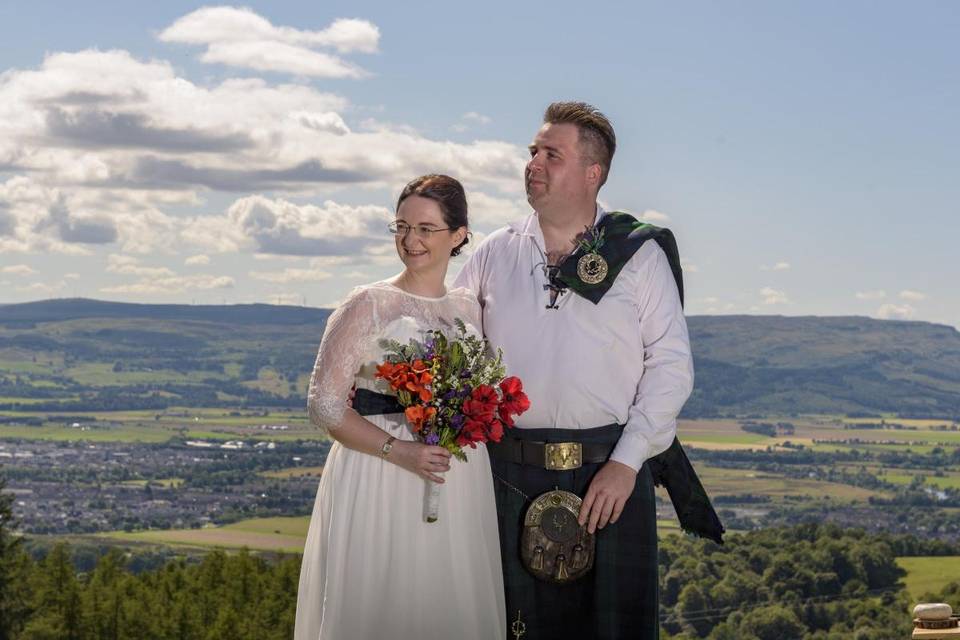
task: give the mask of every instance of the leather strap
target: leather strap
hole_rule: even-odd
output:
[[[540,467],[547,470],[547,445],[551,443],[506,437],[500,443],[488,442],[486,446],[490,456],[510,462]],[[581,443],[582,459],[582,464],[596,464],[606,462],[613,450],[615,445],[610,443]]]

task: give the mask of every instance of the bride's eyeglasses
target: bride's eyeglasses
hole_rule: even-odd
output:
[[[450,228],[437,228],[425,225],[416,225],[412,226],[402,222],[393,221],[388,226],[389,232],[397,236],[405,237],[409,231],[414,231],[415,235],[421,239],[429,239],[433,233],[441,231],[450,230]]]

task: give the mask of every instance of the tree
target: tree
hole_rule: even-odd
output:
[[[49,638],[59,640],[82,640],[82,625],[83,621],[80,588],[68,546],[61,543],[53,547],[41,564],[38,573],[35,577],[37,584],[34,605],[36,615],[24,626],[23,640],[45,640]]]
[[[29,565],[29,559],[23,551],[20,537],[14,534],[17,524],[13,511],[13,495],[4,492],[6,485],[6,479],[0,476],[0,640],[13,640],[22,628],[29,611],[24,596],[23,577]]]
[[[741,637],[755,637],[761,640],[781,640],[785,638],[800,638],[804,636],[806,630],[793,611],[779,605],[770,605],[753,610],[745,615],[740,625]]]

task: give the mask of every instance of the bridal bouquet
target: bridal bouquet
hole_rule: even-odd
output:
[[[449,337],[440,330],[427,331],[422,342],[412,338],[406,346],[392,340],[382,343],[388,354],[385,362],[378,366],[376,377],[386,380],[395,392],[415,435],[423,443],[445,447],[457,460],[467,461],[463,447],[491,441],[500,442],[506,428],[514,427],[514,418],[527,410],[530,404],[518,377],[506,377],[500,349],[494,358],[489,356],[487,340],[467,334],[466,325],[459,319],[455,319],[456,334]],[[429,481],[425,513],[429,523],[437,520],[440,485]]]

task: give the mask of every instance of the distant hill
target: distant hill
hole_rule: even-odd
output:
[[[307,324],[325,321],[332,310],[290,306],[280,306],[264,304],[212,305],[140,304],[111,302],[80,298],[56,299],[25,303],[0,305],[0,324],[49,322],[90,318],[144,318],[181,321],[194,320],[228,324]]]
[[[924,322],[881,320],[860,317],[694,316],[688,319],[696,370],[696,389],[685,410],[685,414],[734,413],[859,413],[891,412],[918,417],[960,417],[960,332],[952,327]]]
[[[0,409],[73,410],[158,409],[170,406],[303,406],[307,378],[330,310],[274,305],[143,305],[79,299],[0,305]],[[922,322],[878,320],[858,317],[694,316],[688,319],[696,366],[696,388],[683,413],[687,416],[762,413],[896,413],[909,416],[960,417],[960,332],[951,327]]]

